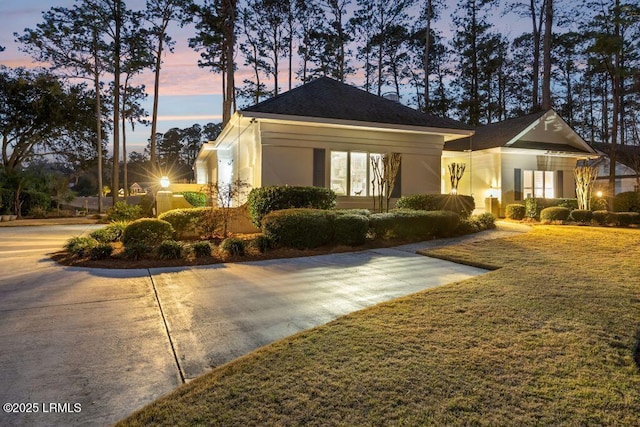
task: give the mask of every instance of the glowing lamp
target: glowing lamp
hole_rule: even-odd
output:
[[[165,189],[169,187],[170,183],[170,181],[168,177],[166,176],[162,176],[160,180],[160,184],[163,189]]]

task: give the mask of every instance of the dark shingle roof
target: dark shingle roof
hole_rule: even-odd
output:
[[[322,77],[284,93],[242,110],[244,112],[251,112],[355,121],[377,123],[462,130],[472,130],[472,128],[460,122],[451,119],[438,117],[421,112],[332,79],[327,77]]]
[[[630,168],[634,169],[640,162],[640,146],[634,145],[624,145],[616,144],[616,161]],[[611,143],[593,142],[590,145],[608,156],[611,149]]]
[[[519,117],[483,126],[477,128],[472,140],[472,148],[474,151],[499,147],[503,146],[535,121],[547,113],[547,110],[529,114]],[[463,151],[469,149],[469,138],[465,138],[447,142],[444,149],[452,151]]]

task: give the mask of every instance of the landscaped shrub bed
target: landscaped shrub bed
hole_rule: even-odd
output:
[[[462,218],[468,218],[475,208],[475,203],[473,197],[464,195],[430,194],[420,194],[418,195],[404,196],[399,199],[396,204],[397,209],[423,210],[426,211],[439,211],[443,210],[455,212]]]
[[[246,245],[245,241],[238,238],[230,237],[221,242],[220,247],[219,247],[221,251],[229,255],[236,256],[245,256]]]
[[[344,245],[357,246],[364,244],[366,240],[369,227],[369,219],[367,216],[355,214],[339,214],[334,216],[333,221],[333,233],[336,243]]]
[[[633,224],[637,224],[640,217],[640,214],[637,212],[614,212],[613,215],[614,222],[616,226],[626,227]]]
[[[453,235],[460,222],[460,216],[454,212],[448,211],[397,210],[386,213],[372,214],[369,219],[371,229],[376,238],[387,239],[404,239],[417,240]]]
[[[123,221],[116,221],[100,229],[93,231],[89,236],[101,243],[110,243],[115,242],[120,240],[125,229],[129,222]]]
[[[271,212],[262,219],[262,228],[263,234],[269,238],[277,245],[302,249],[308,249],[318,247],[331,241],[333,237],[332,222],[334,213],[326,210],[308,209],[286,209]]]
[[[247,206],[252,221],[257,227],[261,227],[262,219],[269,213],[278,210],[298,208],[323,209],[330,209],[334,207],[336,202],[336,194],[330,189],[318,187],[282,186],[269,186],[252,189],[248,197]]]
[[[541,211],[546,208],[551,207],[564,207],[569,209],[570,211],[578,208],[578,204],[577,199],[565,198],[528,198],[525,200],[526,212],[526,217],[529,218],[539,220]]]
[[[159,259],[179,259],[183,257],[184,248],[182,244],[174,240],[164,240],[157,248],[157,255]]]
[[[163,213],[158,216],[159,219],[169,222],[174,228],[177,238],[196,237],[205,231],[208,220],[207,216],[211,214],[211,208],[200,207],[200,208],[175,209]]]
[[[107,219],[110,221],[133,221],[142,217],[143,216],[142,207],[138,205],[130,205],[123,201],[119,201],[112,207],[107,210]]]
[[[555,206],[542,209],[540,213],[540,219],[542,222],[549,221],[547,222],[560,221],[564,221],[568,219],[571,212],[569,208],[558,206]]]
[[[598,211],[593,211],[592,216],[592,221],[599,225],[607,225],[613,222],[614,222],[613,214],[611,212],[604,210],[600,210]]]
[[[524,219],[526,214],[526,209],[525,205],[519,204],[508,204],[505,209],[505,215],[507,219],[520,220]]]

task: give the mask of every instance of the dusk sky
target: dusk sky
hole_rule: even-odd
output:
[[[176,43],[174,52],[165,55],[161,76],[158,132],[164,132],[173,127],[185,128],[195,123],[203,125],[209,122],[219,122],[221,118],[220,76],[197,66],[199,54],[188,47],[188,39],[194,32],[192,25],[182,28],[175,26],[169,31]],[[19,51],[19,46],[14,40],[13,32],[22,34],[25,28],[34,28],[41,20],[41,13],[55,6],[72,7],[74,0],[58,0],[54,1],[36,0],[0,0],[0,45],[5,46],[6,50],[0,54],[0,64],[12,67],[24,66],[29,67],[36,67],[30,56]],[[507,34],[517,35],[528,30],[528,22],[516,18],[512,15],[503,18],[496,10],[492,20]],[[137,124],[135,132],[127,131],[128,151],[142,151],[146,145],[150,134],[150,128]],[[450,16],[456,8],[456,0],[446,0],[447,6],[443,12],[443,18],[434,26],[446,36],[451,34]],[[152,104],[153,76],[152,72],[147,72],[141,79],[150,95],[144,105],[146,110],[150,113]],[[135,10],[144,8],[144,0],[126,0],[128,7]],[[239,68],[235,81],[242,82],[243,69]],[[237,61],[240,67],[243,59],[238,56]],[[359,84],[356,77],[351,79],[353,83]]]

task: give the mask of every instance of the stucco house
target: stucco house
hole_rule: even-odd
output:
[[[454,120],[432,116],[332,79],[320,78],[260,103],[236,112],[215,141],[204,144],[195,162],[196,183],[203,184],[214,182],[225,183],[239,178],[254,187],[277,185],[318,186],[331,188],[338,194],[338,207],[372,207],[372,174],[370,158],[388,152],[401,153],[402,161],[393,196],[423,193],[439,193],[441,188],[441,157],[444,144],[473,134],[472,128]]]
[[[547,110],[479,127],[471,137],[447,141],[442,154],[442,176],[441,189],[443,193],[452,192],[448,174],[448,165],[452,163],[464,163],[466,168],[458,188],[459,193],[474,195],[477,212],[488,211],[503,216],[505,205],[522,201],[529,197],[570,198],[575,197],[575,182],[573,173],[578,161],[597,158],[600,154],[589,145],[557,114],[552,110]]]

